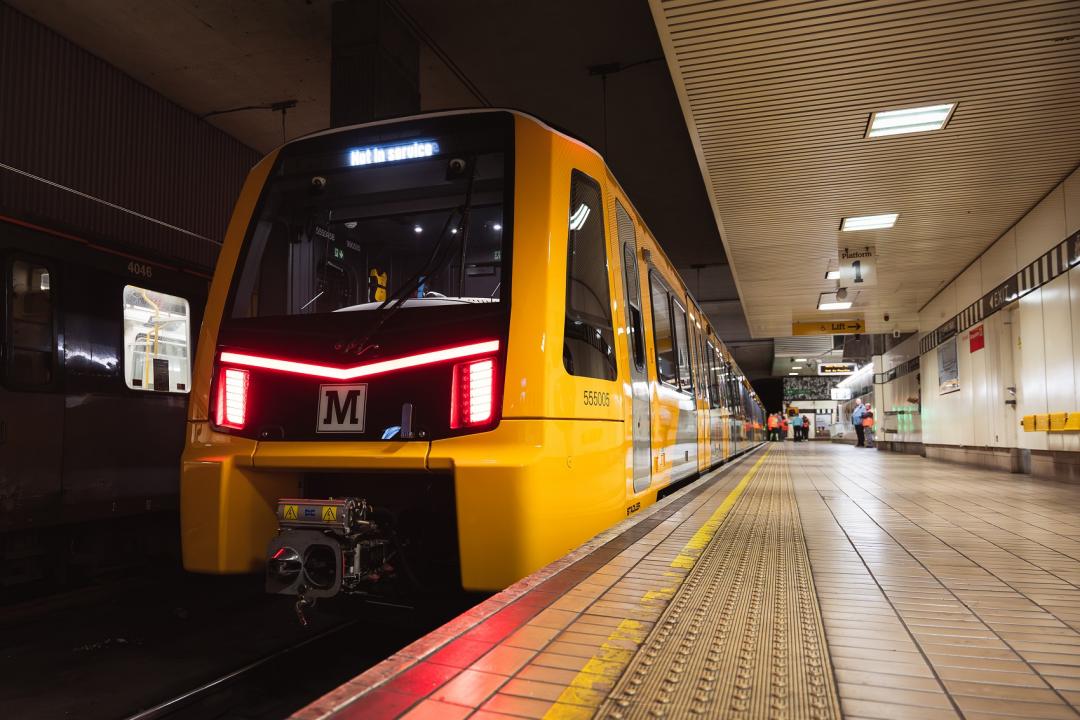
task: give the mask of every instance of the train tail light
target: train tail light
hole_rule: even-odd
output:
[[[488,358],[479,360],[456,364],[453,369],[453,377],[451,397],[450,425],[452,429],[479,426],[489,423],[494,418],[495,384],[495,358]]]
[[[249,372],[243,369],[226,367],[219,370],[217,386],[216,409],[216,424],[221,427],[242,429],[246,422],[248,405],[249,385]]]

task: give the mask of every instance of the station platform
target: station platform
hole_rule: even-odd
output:
[[[666,717],[947,719],[1080,718],[1080,486],[823,442],[772,443],[705,477],[485,602],[298,712],[303,720],[405,718],[661,718]]]

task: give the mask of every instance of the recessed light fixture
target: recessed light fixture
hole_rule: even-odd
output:
[[[415,233],[419,234],[423,232],[423,230],[421,226],[417,225],[415,225],[413,229],[414,233]]]
[[[843,218],[841,229],[843,231],[855,231],[892,228],[898,218],[898,213],[888,213],[885,214],[850,217]]]
[[[790,377],[791,376],[796,376],[800,374],[796,372],[795,372],[789,372]]]
[[[956,102],[928,106],[876,112],[872,113],[866,134],[868,138],[941,130],[947,123],[956,108]]]
[[[804,363],[808,361],[807,358],[796,358],[795,357],[794,362],[797,362]]]
[[[493,224],[493,229],[496,231],[501,231],[502,229],[502,225],[498,223]]]
[[[820,293],[817,308],[819,310],[844,310],[849,309],[852,305],[852,300],[841,300],[837,298],[836,293]]]
[[[801,366],[794,366],[790,369],[795,370],[800,370],[804,368]]]

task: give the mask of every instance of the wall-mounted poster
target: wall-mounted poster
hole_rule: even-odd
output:
[[[937,349],[938,374],[939,382],[939,394],[946,394],[959,390],[958,364],[957,355],[956,338],[954,337],[940,344]]]
[[[974,353],[985,348],[985,343],[984,326],[981,324],[970,329],[969,338],[969,348],[971,353]]]
[[[820,400],[830,400],[832,390],[841,378],[809,376],[794,376],[783,378],[783,399],[786,404],[797,401]]]

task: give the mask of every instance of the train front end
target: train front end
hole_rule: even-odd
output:
[[[182,517],[185,567],[202,572],[249,572],[267,566],[267,590],[313,598],[407,581],[418,586],[462,584],[453,472],[430,467],[431,442],[497,429],[508,333],[512,212],[514,117],[504,112],[434,118],[326,133],[286,145],[253,171],[233,222],[246,225],[239,242],[230,234],[212,292],[183,464]]]
[[[235,210],[212,286],[198,350],[181,484],[183,562],[188,571],[216,573],[266,572],[268,591],[311,598],[346,592],[383,594],[387,588],[498,590],[561,554],[624,514],[625,486],[621,473],[604,483],[597,479],[623,465],[622,423],[575,424],[578,389],[552,386],[550,377],[567,378],[557,346],[544,353],[545,343],[561,342],[565,313],[566,230],[570,172],[553,168],[567,159],[555,135],[535,121],[503,110],[436,115],[332,131],[289,143],[254,168]],[[612,404],[585,411],[612,420],[620,410],[618,392]],[[598,174],[600,159],[574,146]]]

